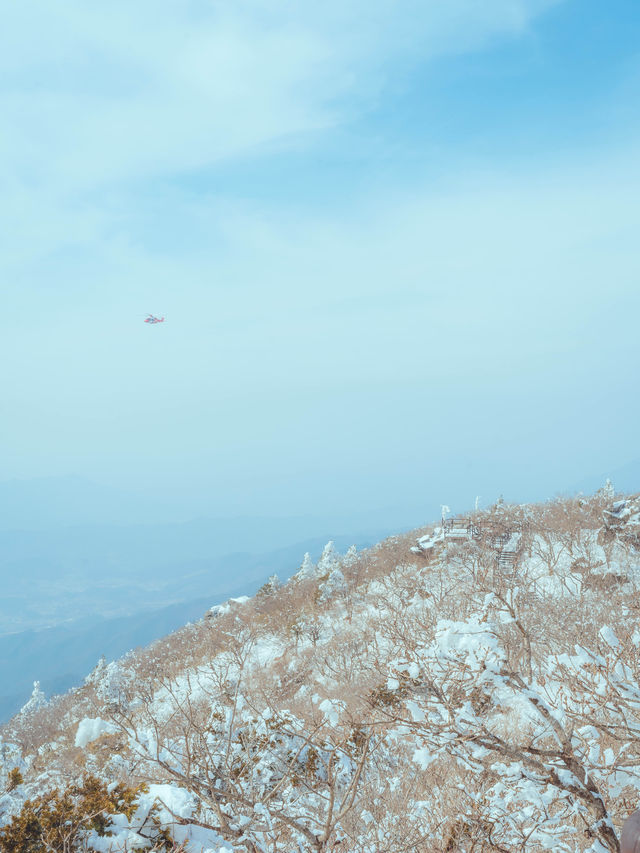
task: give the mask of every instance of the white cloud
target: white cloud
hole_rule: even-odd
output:
[[[70,287],[86,287],[83,253],[117,266],[121,255],[130,256],[130,215],[136,209],[143,218],[150,208],[140,197],[154,182],[293,143],[300,148],[307,139],[352,119],[414,62],[424,62],[440,54],[477,48],[493,38],[523,32],[536,14],[557,0],[430,0],[330,0],[321,4],[288,0],[211,0],[87,3],[80,0],[30,0],[7,8],[0,33],[0,106],[4,127],[0,139],[0,178],[3,182],[3,204],[0,213],[0,273],[9,282],[41,281],[41,288],[55,288],[60,256],[77,255],[78,272]]]
[[[294,135],[318,131],[341,121],[382,88],[387,77],[418,58],[423,62],[439,54],[475,48],[493,37],[523,32],[531,19],[554,0],[449,0],[445,2],[334,0],[320,4],[282,0],[239,2],[116,2],[92,5],[75,0],[55,4],[42,1],[14,5],[5,17],[0,44],[0,68],[6,82],[0,100],[6,130],[0,149],[4,171],[28,184],[84,188],[197,168]]]

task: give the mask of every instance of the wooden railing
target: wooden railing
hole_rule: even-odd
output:
[[[509,523],[499,520],[486,519],[481,521],[462,516],[444,519],[442,523],[443,540],[465,538],[483,542],[495,550],[496,568],[500,568],[506,577],[515,577],[516,568],[523,551],[522,533],[527,532],[531,529],[530,523],[526,521]],[[505,550],[505,546],[518,534],[517,546]]]

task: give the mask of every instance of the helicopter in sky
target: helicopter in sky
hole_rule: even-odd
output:
[[[164,316],[160,318],[157,317],[151,314],[148,314],[144,321],[146,323],[150,324],[154,324],[161,323],[165,321],[165,317]]]

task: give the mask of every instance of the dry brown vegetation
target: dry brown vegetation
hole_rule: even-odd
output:
[[[632,791],[623,785],[618,796],[609,795],[609,781],[640,759],[640,714],[617,672],[636,678],[637,648],[632,635],[638,612],[637,581],[638,553],[629,530],[607,527],[603,520],[611,499],[602,493],[591,498],[560,499],[536,506],[500,506],[468,516],[475,535],[453,541],[445,538],[427,553],[413,553],[416,540],[433,532],[433,526],[392,537],[341,567],[345,582],[327,597],[318,593],[327,576],[294,579],[280,588],[266,586],[253,600],[178,631],[123,660],[117,687],[106,701],[100,679],[7,726],[1,734],[33,758],[26,776],[32,780],[45,770],[71,782],[88,768],[143,781],[169,781],[193,793],[200,805],[194,820],[248,853],[332,850],[339,840],[341,853],[383,853],[545,849],[546,826],[573,834],[573,848],[564,840],[557,850],[586,850],[595,838],[604,850],[618,851],[616,829]],[[481,668],[453,656],[446,666],[425,652],[436,644],[447,623],[487,633],[500,652],[485,651],[495,680],[488,687]],[[501,779],[500,763],[509,760],[528,768],[537,791],[555,791],[554,799],[531,815],[496,795]],[[74,746],[75,727],[83,716],[109,718],[119,729],[80,749]],[[501,704],[500,691],[530,706],[531,728],[520,729],[511,707]],[[572,657],[577,646],[601,655],[593,671]],[[437,758],[416,773],[415,751],[426,750]],[[596,732],[591,754],[576,733],[587,727]],[[620,647],[609,648],[600,631],[604,626],[618,638]],[[525,783],[513,777],[514,792]]]

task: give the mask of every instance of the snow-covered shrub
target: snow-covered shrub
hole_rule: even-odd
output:
[[[637,628],[638,556],[622,527],[635,522],[634,500],[602,496],[553,501],[539,507],[498,505],[458,522],[465,535],[451,537],[427,559],[410,550],[426,529],[391,538],[369,550],[340,556],[328,545],[317,566],[307,557],[303,571],[278,589],[275,583],[250,600],[228,602],[203,619],[112,665],[102,661],[81,689],[18,717],[4,729],[2,785],[11,769],[18,766],[25,782],[0,799],[0,824],[19,812],[26,797],[33,799],[64,787],[90,768],[109,786],[126,777],[145,779],[150,787],[138,797],[134,814],[113,818],[114,837],[87,836],[82,842],[121,853],[149,814],[147,826],[170,830],[188,853],[210,850],[232,853],[400,853],[411,849],[434,853],[484,851],[584,853],[617,852],[619,827],[640,798],[640,632]],[[604,517],[616,528],[608,538],[601,536]]]
[[[133,787],[122,784],[109,786],[95,777],[88,777],[80,785],[72,785],[61,791],[55,788],[25,803],[21,810],[0,832],[0,852],[5,853],[30,853],[41,850],[51,853],[100,853],[107,849],[105,842],[113,849],[144,849],[148,848],[172,850],[173,846],[170,832],[158,824],[154,814],[158,810],[155,805],[139,814],[139,799],[146,790],[144,786]]]

